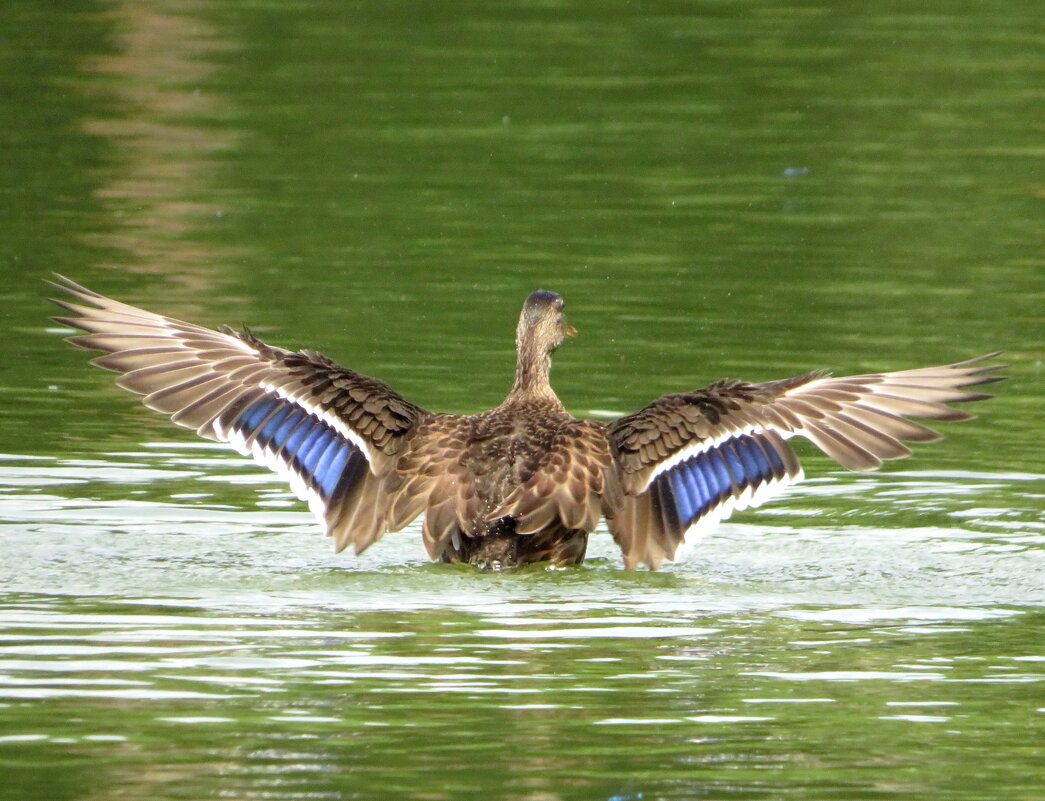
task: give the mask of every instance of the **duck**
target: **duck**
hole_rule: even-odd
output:
[[[516,326],[516,365],[513,385],[499,406],[470,416],[426,411],[379,380],[341,366],[317,351],[284,349],[265,343],[248,330],[212,329],[158,314],[106,297],[59,275],[51,285],[63,294],[53,300],[65,313],[52,319],[79,332],[67,340],[76,347],[103,352],[91,364],[120,374],[117,385],[141,396],[143,404],[209,440],[224,443],[286,478],[295,494],[307,503],[338,552],[350,548],[359,555],[386,533],[399,531],[423,514],[422,539],[430,560],[497,570],[538,563],[558,568],[582,563],[589,539],[603,519],[628,568],[656,569],[677,558],[681,547],[737,510],[759,505],[804,478],[790,439],[803,437],[848,471],[868,471],[912,453],[907,444],[940,440],[941,434],[912,418],[955,423],[973,416],[954,406],[992,397],[974,388],[1000,380],[997,352],[942,366],[838,377],[822,370],[761,383],[730,379],[654,399],[642,409],[607,422],[573,417],[563,405],[550,384],[553,353],[577,332],[567,320],[562,296],[542,289],[527,296]]]

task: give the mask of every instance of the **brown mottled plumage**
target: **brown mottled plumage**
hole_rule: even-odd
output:
[[[511,392],[497,408],[470,417],[432,413],[414,405],[381,382],[346,369],[313,351],[292,352],[266,345],[248,332],[215,331],[122,304],[60,277],[56,287],[75,299],[54,301],[72,315],[54,319],[86,332],[69,340],[77,346],[106,352],[92,363],[122,373],[118,385],[144,396],[143,403],[207,438],[228,443],[289,478],[293,490],[309,504],[340,551],[351,544],[358,554],[388,531],[399,530],[424,513],[423,539],[430,558],[497,568],[537,562],[565,565],[582,562],[588,537],[603,516],[630,569],[643,563],[652,569],[673,558],[688,532],[728,516],[734,509],[758,504],[803,475],[786,438],[800,434],[849,470],[871,470],[910,453],[902,441],[927,442],[940,435],[908,417],[956,421],[970,416],[947,405],[990,397],[964,388],[999,380],[987,356],[941,367],[838,378],[820,372],[756,385],[728,379],[699,390],[662,397],[636,413],[607,424],[575,419],[566,411],[550,386],[551,355],[574,330],[566,321],[560,296],[541,290],[527,297],[517,328],[517,369]]]

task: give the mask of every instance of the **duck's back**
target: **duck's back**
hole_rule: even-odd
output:
[[[538,561],[572,564],[582,561],[588,535],[598,522],[607,466],[610,462],[608,441],[601,424],[573,419],[556,400],[527,398],[511,400],[491,411],[469,417],[436,416],[418,432],[417,445],[402,458],[400,470],[430,475],[431,483],[425,502],[424,540],[431,557],[444,561],[504,567]]]
[[[572,420],[560,407],[541,401],[528,400],[470,417],[471,428],[462,463],[474,478],[476,491],[482,502],[483,518],[489,515],[505,501],[513,491],[532,477],[537,471],[555,443]],[[480,519],[470,534],[482,535],[490,524]]]

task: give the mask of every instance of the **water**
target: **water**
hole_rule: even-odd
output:
[[[1035,799],[1043,797],[1045,542],[1041,396],[1043,198],[1039,8],[1028,2],[930,10],[899,4],[520,4],[76,3],[56,9],[15,1],[0,8],[9,43],[0,56],[0,318],[7,341],[0,383],[0,798],[475,799]],[[135,303],[206,324],[242,323],[281,346],[319,348],[433,409],[469,413],[498,403],[511,380],[513,324],[523,297],[538,286],[562,292],[580,335],[558,353],[553,383],[574,414],[628,413],[654,397],[730,375],[761,381],[824,366],[852,372],[943,363],[1004,347],[1010,378],[974,420],[879,474],[848,475],[805,447],[806,481],[777,502],[736,516],[662,573],[627,573],[606,533],[595,536],[583,568],[490,574],[426,562],[417,527],[388,537],[358,558],[336,554],[278,480],[146,412],[57,338],[40,280],[54,270]]]

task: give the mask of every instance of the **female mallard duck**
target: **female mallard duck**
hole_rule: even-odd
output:
[[[907,417],[954,421],[971,417],[946,405],[990,397],[963,388],[997,381],[989,355],[947,366],[838,378],[819,371],[766,384],[724,379],[703,389],[660,397],[640,411],[607,424],[572,418],[549,385],[552,353],[576,331],[567,323],[561,296],[540,290],[527,297],[517,327],[517,364],[514,385],[497,408],[472,416],[433,413],[418,407],[381,382],[348,370],[313,351],[291,352],[265,344],[248,332],[214,331],[117,302],[60,277],[58,287],[79,302],[54,301],[75,316],[54,319],[88,333],[68,340],[79,347],[106,352],[92,363],[122,373],[118,385],[144,396],[144,404],[209,439],[225,442],[288,478],[297,495],[307,502],[340,552],[350,544],[359,554],[387,531],[400,530],[424,511],[423,539],[431,559],[498,567],[545,561],[564,566],[582,562],[588,537],[603,515],[629,569],[644,563],[653,570],[672,557],[689,532],[728,517],[733,510],[759,504],[803,476],[787,438],[803,435],[846,469],[864,471],[911,453],[902,441],[927,442],[940,435]]]

